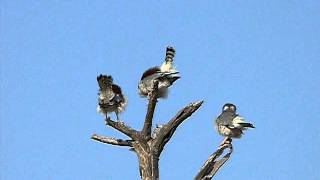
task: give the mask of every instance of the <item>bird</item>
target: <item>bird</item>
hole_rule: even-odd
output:
[[[98,103],[97,112],[102,114],[106,116],[107,118],[107,114],[114,112],[115,112],[118,121],[119,119],[119,113],[123,112],[124,111],[127,104],[127,100],[125,96],[122,93],[121,87],[113,83],[113,79],[111,75],[105,75],[99,74],[101,75],[97,76],[97,81],[99,86],[98,99]]]
[[[154,81],[158,81],[158,98],[166,98],[168,94],[168,89],[176,80],[180,79],[179,70],[178,72],[174,66],[174,61],[173,61],[175,54],[175,49],[172,47],[168,46],[166,49],[166,53],[165,60],[162,64],[161,66],[158,66],[147,69],[142,75],[141,79],[138,85],[138,87],[139,93],[141,97],[150,97],[150,94],[152,90]]]
[[[249,128],[255,128],[253,124],[247,122],[246,123],[244,118],[238,114],[236,112],[237,109],[235,105],[231,103],[227,103],[223,105],[223,106],[221,114],[215,119],[215,122],[216,128],[219,134],[225,137],[226,137],[222,143],[221,145],[227,142],[228,141],[232,142],[232,138],[241,138],[243,131],[248,129]]]

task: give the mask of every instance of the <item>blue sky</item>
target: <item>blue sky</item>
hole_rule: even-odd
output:
[[[170,45],[176,48],[176,66],[183,76],[172,88],[168,99],[159,101],[155,115],[155,124],[165,123],[180,109],[191,102],[203,99],[205,102],[200,110],[182,124],[162,154],[160,162],[160,177],[165,180],[174,179],[192,179],[206,159],[216,148],[222,139],[213,128],[213,120],[225,102],[234,102],[238,107],[239,113],[258,128],[246,133],[242,139],[234,141],[234,153],[229,162],[217,173],[216,179],[225,180],[229,179],[264,180],[320,179],[318,164],[320,157],[319,109],[320,75],[320,2],[315,0],[269,1],[240,0],[202,1],[67,1],[31,1],[2,0],[1,5],[1,102],[0,106],[1,116],[1,179],[6,180],[26,179],[41,180],[70,180],[139,179],[137,157],[127,149],[100,144],[90,140],[91,134],[95,133],[122,138],[126,137],[104,126],[103,117],[96,113],[97,95],[96,76],[101,73],[113,75],[115,80],[121,87],[130,101],[125,113],[121,114],[121,118],[134,128],[142,128],[147,101],[137,95],[137,84],[143,71],[151,66],[160,65],[164,57],[166,45]]]

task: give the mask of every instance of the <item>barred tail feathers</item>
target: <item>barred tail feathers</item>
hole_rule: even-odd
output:
[[[172,62],[174,58],[175,54],[175,49],[172,47],[168,46],[166,50],[166,56],[165,61],[168,62]]]

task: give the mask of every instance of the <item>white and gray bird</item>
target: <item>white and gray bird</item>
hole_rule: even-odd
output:
[[[174,66],[173,60],[175,55],[175,51],[173,47],[167,47],[166,51],[166,55],[164,63],[159,67],[159,66],[154,67],[149,69],[144,72],[138,85],[139,93],[141,97],[149,97],[150,93],[152,90],[153,84],[156,79],[159,82],[158,87],[158,97],[161,98],[166,98],[168,93],[168,89],[174,82],[180,78],[179,73]]]
[[[116,116],[117,116],[117,120],[119,120],[119,118],[118,114],[122,112],[125,108],[127,104],[127,100],[123,94],[122,93],[121,88],[117,85],[113,83],[113,79],[112,76],[108,75],[100,75],[97,77],[98,85],[99,85],[98,102],[97,112],[98,112],[105,115],[106,116],[110,113],[115,112]]]
[[[227,140],[233,138],[240,138],[242,135],[244,130],[246,130],[249,128],[255,128],[252,123],[245,122],[245,119],[238,114],[236,112],[236,107],[235,105],[230,103],[226,103],[223,107],[222,109],[222,113],[216,118],[215,122],[217,130],[219,134],[226,137],[226,138],[223,142],[223,143]]]

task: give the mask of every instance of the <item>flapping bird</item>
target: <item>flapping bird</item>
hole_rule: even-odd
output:
[[[110,113],[115,112],[116,116],[117,116],[117,120],[119,120],[119,118],[118,114],[122,112],[125,108],[127,103],[127,99],[125,97],[122,93],[120,86],[117,85],[113,83],[113,79],[112,76],[108,75],[99,75],[97,78],[98,83],[99,87],[98,98],[98,104],[97,111],[102,114],[106,115]]]
[[[236,114],[236,107],[235,105],[230,103],[226,103],[223,107],[222,109],[222,113],[216,118],[215,122],[217,130],[219,134],[226,137],[222,144],[229,140],[231,141],[231,138],[240,138],[242,135],[244,130],[246,130],[249,128],[255,128],[253,124],[244,121],[246,120],[238,114]]]
[[[154,81],[157,80],[159,84],[158,85],[158,97],[161,98],[166,98],[168,93],[168,89],[174,82],[180,78],[179,73],[174,66],[174,64],[173,60],[175,55],[175,51],[173,47],[167,47],[165,60],[161,66],[152,67],[144,72],[138,85],[139,93],[141,97],[149,97],[150,93],[151,93]]]

